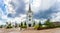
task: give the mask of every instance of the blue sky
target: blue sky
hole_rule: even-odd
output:
[[[0,24],[3,24],[7,21],[8,22],[12,21],[10,22],[17,22],[15,21],[20,22],[26,20],[26,12],[28,11],[29,3],[31,4],[31,8],[34,14],[34,19],[39,20],[44,20],[50,18],[52,22],[53,21],[60,21],[60,0],[0,0]]]

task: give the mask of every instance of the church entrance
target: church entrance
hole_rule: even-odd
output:
[[[31,24],[28,24],[29,27],[31,27]]]

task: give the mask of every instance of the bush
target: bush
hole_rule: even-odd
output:
[[[39,24],[35,25],[34,28],[35,29],[39,30],[42,29],[42,25],[40,21]]]
[[[35,25],[34,28],[35,29],[37,30],[39,26],[40,25]]]
[[[3,25],[0,25],[0,28],[3,28]]]
[[[22,21],[20,26],[22,27],[23,25]]]
[[[52,22],[51,23],[49,19],[43,24],[46,25],[46,28],[54,28],[55,26]]]
[[[25,25],[23,26],[20,27],[22,28],[27,28],[27,26]]]
[[[15,28],[19,27],[18,26],[17,22],[16,24],[15,22]]]
[[[33,28],[35,26],[35,22],[33,22]]]
[[[9,28],[13,28],[13,26],[11,26],[11,22],[10,24],[8,24],[6,28],[9,29]]]
[[[23,26],[23,28],[27,28],[27,26],[26,21]]]
[[[24,25],[21,21],[21,28],[27,28],[27,25],[25,21]]]
[[[21,25],[19,23],[19,27],[21,27]]]

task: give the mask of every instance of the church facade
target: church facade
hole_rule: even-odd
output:
[[[27,27],[32,27],[33,25],[33,12],[31,10],[31,6],[29,4],[29,10],[28,10],[26,19]]]

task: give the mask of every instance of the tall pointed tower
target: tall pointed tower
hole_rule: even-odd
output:
[[[27,25],[28,27],[32,27],[33,25],[33,12],[31,11],[31,7],[29,3],[29,9],[27,13]]]

